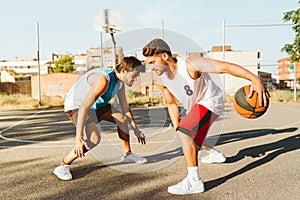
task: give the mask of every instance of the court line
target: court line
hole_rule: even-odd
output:
[[[53,143],[53,145],[39,145],[21,146],[1,146],[0,144],[0,149],[21,149],[40,148],[61,148],[72,147],[75,145],[57,145],[60,143],[67,143],[65,142],[58,142],[54,141],[49,143]],[[120,143],[116,143],[110,142],[108,141],[119,141],[118,139],[114,139],[112,140],[106,141],[99,144],[99,145],[104,146],[108,146],[113,145],[118,146],[122,145]],[[151,142],[152,141],[147,141],[147,144],[165,144],[169,143],[174,142],[174,138],[173,140],[166,140]],[[249,135],[257,133],[259,131],[252,131],[254,132],[250,132],[244,133],[236,134],[236,136],[245,135]],[[231,136],[225,135],[223,135],[218,136],[211,136],[207,138],[220,138],[233,137]],[[138,145],[141,143],[135,142],[131,142],[132,145]],[[294,134],[299,134],[300,132],[296,133]],[[72,143],[74,143],[73,141]]]
[[[67,148],[74,147],[74,144],[70,145],[56,145],[52,144],[54,145],[39,145],[21,146],[1,146],[0,144],[0,149],[22,149],[39,148],[64,148],[69,147]],[[147,144],[165,144],[170,143],[175,141],[173,140],[161,140],[163,141],[147,142]],[[117,143],[105,142],[106,143],[101,143],[98,145],[105,146],[110,146],[112,145],[117,146],[121,146],[121,143]],[[131,142],[131,145],[140,145],[140,143],[136,142]]]
[[[15,123],[12,125],[8,127],[3,130],[0,131],[0,138],[4,139],[5,140],[12,141],[21,142],[28,143],[32,143],[36,141],[26,140],[21,140],[10,138],[8,138],[2,135],[2,133],[18,125],[31,118],[39,114],[45,110],[42,110],[38,112],[32,115],[31,115],[24,119],[20,121]]]
[[[3,130],[0,131],[0,138],[4,139],[5,140],[24,143],[30,143],[45,142],[45,141],[33,140],[23,140],[11,138],[3,136],[2,133],[3,133],[8,130],[20,124],[30,118],[38,114],[39,113],[37,113],[33,115],[28,117],[27,118],[20,121]],[[159,132],[164,132],[170,129],[172,127],[170,126],[165,129],[167,130],[160,130],[153,133],[146,135],[149,137],[150,137],[157,134]],[[154,127],[160,125],[164,125],[162,124],[140,124],[140,127]],[[100,125],[103,127],[113,127],[116,125],[111,125],[105,124],[107,125]],[[46,141],[47,142],[57,142],[55,141]],[[68,127],[75,127],[70,125],[70,126],[66,126]],[[65,125],[64,128],[66,128],[66,127]],[[161,128],[163,127],[158,127]]]
[[[58,145],[57,144],[66,143],[66,141],[41,141],[35,140],[37,141],[29,140],[22,140],[11,138],[6,137],[1,134],[4,133],[4,132],[16,126],[17,126],[27,120],[45,111],[46,110],[42,110],[40,111],[35,113],[18,122],[17,122],[10,126],[2,130],[0,130],[0,138],[1,138],[5,140],[24,143],[45,143],[43,144],[51,143],[56,144],[55,146],[48,145],[38,146],[39,145],[31,146],[2,146],[0,144],[0,148],[43,148],[64,147],[69,147],[74,145]],[[237,133],[236,136],[245,135],[249,135],[254,134],[261,131],[252,131],[245,133]],[[221,135],[212,136],[208,136],[208,138],[222,138],[231,137],[233,136],[219,134]],[[289,124],[284,125],[276,128],[284,128],[293,125],[299,124],[300,122],[300,121],[296,121]],[[162,125],[163,124],[140,124],[139,127],[149,127],[153,126]],[[167,131],[172,128],[171,122],[168,127],[164,130],[158,131],[161,133]],[[166,140],[167,141],[146,142],[149,143],[164,143],[169,142],[174,140]],[[104,124],[103,126],[109,127],[110,126],[116,126],[114,125]],[[157,132],[153,133],[148,137],[155,135],[156,135]],[[120,141],[117,139],[111,139],[113,140],[108,140],[111,141]],[[111,143],[109,145],[117,145],[119,144],[115,144]],[[99,144],[102,145],[107,145],[105,144],[101,143]],[[138,143],[130,143],[133,144],[140,144]],[[166,122],[165,121],[161,120],[157,120],[160,121]],[[263,131],[265,130],[260,130]]]
[[[2,130],[0,130],[0,138],[4,139],[4,140],[17,142],[26,143],[33,143],[42,142],[44,141],[32,140],[23,140],[17,139],[6,137],[3,134],[3,133],[12,128],[19,125],[20,124],[29,119],[45,111],[46,110],[42,110],[38,112],[32,115],[31,115],[24,119],[20,121],[15,123],[12,125]],[[155,123],[157,124],[140,124],[140,127],[150,127],[159,125],[163,125],[165,124],[161,124]],[[116,125],[104,124],[99,127],[106,127],[114,126]],[[166,122],[163,120],[155,120],[157,121]],[[156,133],[156,132],[152,134],[153,135],[157,134]],[[163,132],[165,131],[161,131],[159,132]],[[48,141],[46,142],[50,142],[52,141]],[[67,127],[71,127],[71,124],[70,126]],[[169,125],[168,130],[170,127]],[[66,127],[65,125],[64,128]],[[74,127],[73,125],[72,127]]]
[[[17,122],[6,128],[2,130],[0,130],[0,138],[9,141],[11,141],[23,143],[42,143],[46,144],[48,143],[52,143],[55,145],[44,145],[16,146],[6,146],[0,145],[0,149],[13,148],[44,148],[63,147],[71,147],[75,145],[71,144],[73,145],[58,145],[56,144],[67,143],[64,141],[49,141],[43,142],[45,141],[31,140],[23,140],[11,138],[3,136],[3,133],[21,124],[27,120],[45,111],[46,110],[42,110],[40,111],[35,113],[29,116],[22,120]],[[163,125],[165,124],[161,124],[155,123],[157,124],[141,124],[138,126],[143,127],[151,127],[159,125]],[[162,143],[171,142],[174,140],[166,140],[166,141],[146,142],[149,144],[153,143],[155,144]],[[164,130],[159,130],[160,133],[167,131],[172,127],[170,123],[169,126]],[[103,144],[103,143],[99,145],[121,145],[119,144],[120,143],[116,144],[110,142],[106,142],[110,144]],[[106,124],[100,126],[106,127],[115,126],[115,125]],[[150,135],[156,135],[157,131],[153,133]],[[108,140],[111,141],[120,141],[116,139],[114,140]],[[164,120],[157,120],[155,121],[160,121],[165,122]],[[135,143],[130,143],[133,144],[140,144],[137,142]]]
[[[2,134],[6,131],[16,126],[33,117],[41,113],[42,112],[46,111],[44,110],[39,110],[41,111],[34,113],[36,114],[31,115],[24,119],[18,122],[17,122],[10,126],[2,130],[0,130],[0,138],[5,140],[10,141],[26,143],[30,143],[43,142],[41,141],[35,140],[37,141],[29,140],[23,140],[11,138],[3,136]],[[150,124],[152,125],[147,124],[143,124],[143,125],[148,127],[150,126],[163,125],[161,124]],[[167,121],[161,120],[155,120],[157,121],[161,121],[165,123]],[[102,125],[101,126],[105,127],[107,126],[111,126],[109,125]],[[170,128],[171,124],[170,122],[168,129]],[[183,112],[182,110],[180,114]]]

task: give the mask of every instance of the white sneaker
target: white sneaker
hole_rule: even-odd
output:
[[[226,161],[226,157],[220,152],[215,149],[214,149],[209,152],[208,151],[208,155],[201,158],[201,162],[204,163],[208,163],[206,164],[213,163],[222,163]]]
[[[122,156],[121,161],[122,162],[127,163],[132,162],[140,164],[146,163],[147,161],[147,159],[137,154],[132,153],[127,156]]]
[[[56,167],[53,172],[59,179],[64,180],[70,180],[72,179],[72,175],[70,171],[70,165],[66,165],[62,166],[60,165]]]
[[[196,181],[190,181],[187,176],[185,179],[176,185],[170,186],[168,188],[168,192],[172,194],[182,195],[189,194],[200,193],[204,192],[205,188],[204,187],[204,182],[203,184],[202,180]]]

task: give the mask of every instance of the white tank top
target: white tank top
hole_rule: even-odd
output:
[[[91,109],[97,109],[102,106],[106,105],[117,93],[121,88],[123,84],[122,85],[122,80],[117,82],[114,73],[114,69],[108,68],[103,69],[99,68],[94,69],[87,72],[82,76],[80,78],[72,87],[69,91],[65,99],[64,105],[64,109],[65,111],[77,109],[79,108],[82,102],[82,101],[90,90],[91,86],[88,82],[88,76],[94,73],[104,74],[108,81],[108,87],[104,94],[101,95],[95,102],[91,107]]]
[[[199,78],[195,80],[192,79],[188,73],[186,67],[186,59],[182,57],[176,57],[178,66],[178,71],[173,80],[168,79],[166,75],[162,73],[162,80],[165,87],[167,87],[170,92],[175,96],[185,109],[189,112],[194,105],[198,104],[202,105],[217,115],[221,115],[224,109],[224,101],[223,94],[222,90],[218,87],[212,79],[209,73],[202,72]]]

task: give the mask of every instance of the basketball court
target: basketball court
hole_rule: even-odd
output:
[[[265,115],[258,119],[251,120],[242,118],[236,114],[231,105],[227,105],[225,115],[219,118],[216,124],[209,133],[209,140],[213,143],[217,143],[215,147],[227,156],[227,162],[222,164],[200,164],[200,173],[205,184],[206,190],[203,194],[176,196],[167,193],[167,187],[177,183],[185,177],[186,173],[185,163],[179,143],[168,118],[166,108],[141,108],[133,109],[133,113],[140,128],[147,136],[147,145],[140,145],[131,130],[131,138],[133,151],[146,157],[149,162],[143,165],[133,164],[124,164],[120,162],[122,153],[114,125],[106,122],[101,122],[99,127],[102,131],[102,139],[100,145],[87,154],[85,158],[76,160],[71,167],[74,180],[70,181],[60,181],[53,175],[52,171],[74,144],[75,127],[71,124],[61,108],[35,110],[5,111],[0,111],[0,130],[1,188],[0,199],[283,199],[296,199],[300,191],[299,187],[300,145],[300,106],[295,104],[273,104]],[[204,151],[200,150],[200,156],[205,155]]]

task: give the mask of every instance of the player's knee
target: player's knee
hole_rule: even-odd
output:
[[[92,149],[100,143],[98,142],[96,143],[92,142],[88,142],[86,146],[87,151]]]
[[[118,125],[119,126],[121,124],[127,123],[127,117],[122,113],[113,113],[112,115],[116,121],[116,122]]]
[[[88,150],[92,149],[93,148],[99,144],[101,140],[101,138],[99,137],[95,137],[93,138],[89,139],[91,140],[87,140],[86,144],[88,145],[86,145]]]

